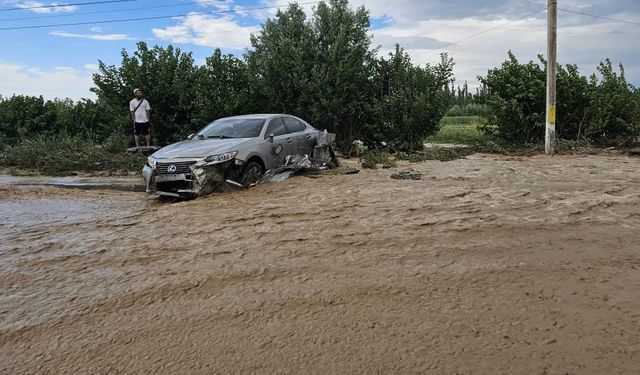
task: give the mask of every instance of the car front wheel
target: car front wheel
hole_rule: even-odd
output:
[[[264,173],[264,169],[260,163],[254,162],[249,162],[245,167],[242,178],[242,184],[245,186],[249,186],[254,184],[258,182]]]

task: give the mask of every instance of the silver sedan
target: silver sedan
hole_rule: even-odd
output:
[[[284,164],[285,158],[289,155],[311,155],[317,143],[319,132],[305,121],[294,116],[283,114],[258,114],[224,118],[214,121],[196,133],[189,136],[187,140],[164,147],[151,155],[143,169],[143,176],[148,192],[166,196],[186,197],[210,193],[231,180],[243,185],[249,185],[258,181],[266,170],[274,169]]]

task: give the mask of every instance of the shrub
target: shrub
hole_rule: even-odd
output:
[[[627,83],[624,74],[624,68],[620,64],[620,73],[616,73],[608,59],[598,66],[600,80],[595,74],[589,79],[579,74],[577,65],[558,66],[557,87],[557,131],[560,139],[579,140],[585,139],[596,143],[621,142],[629,143],[639,136],[640,120],[637,115],[639,104],[637,90]],[[484,100],[489,112],[484,115],[488,125],[482,129],[504,141],[516,144],[535,143],[542,142],[545,134],[546,108],[546,61],[540,56],[541,65],[531,62],[522,65],[510,51],[508,57],[501,67],[490,70],[486,76],[478,79],[486,86],[488,93]]]
[[[97,171],[123,172],[138,171],[144,166],[145,157],[138,155],[130,155],[120,151],[114,152],[123,145],[118,143],[117,137],[112,138],[112,144],[105,146],[97,144],[87,137],[60,135],[46,136],[42,135],[20,141],[18,144],[8,147],[5,151],[4,166],[36,171],[43,174],[52,175],[66,175],[76,171],[92,172]]]
[[[367,128],[368,139],[386,142],[392,149],[404,151],[414,151],[422,149],[426,137],[438,131],[439,123],[451,105],[451,97],[445,92],[444,88],[452,76],[453,62],[446,54],[442,54],[442,62],[434,66],[418,67],[413,65],[408,54],[397,44],[394,53],[389,54],[389,60],[380,60],[377,64],[375,77],[378,95],[374,105],[375,117],[376,121]]]

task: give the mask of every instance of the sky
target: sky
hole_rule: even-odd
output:
[[[41,95],[48,99],[68,97],[75,100],[96,97],[90,92],[92,74],[96,72],[98,59],[109,65],[120,63],[122,48],[133,51],[138,41],[164,46],[171,44],[186,52],[192,52],[196,62],[201,63],[218,47],[224,52],[240,55],[250,48],[249,35],[259,31],[262,22],[276,13],[278,7],[287,7],[289,0],[0,0],[0,95],[6,97],[14,94]],[[500,65],[510,49],[522,61],[535,60],[538,53],[546,54],[546,0],[350,0],[353,7],[364,5],[370,11],[372,22],[371,33],[374,46],[380,46],[380,53],[386,55],[398,43],[404,47],[417,64],[437,63],[441,52],[447,51],[456,63],[454,72],[457,82],[477,86],[477,75],[485,75],[487,70]],[[640,0],[559,0],[558,31],[558,62],[577,64],[582,74],[591,74],[600,61],[609,58],[616,64],[623,63],[628,81],[640,87]],[[101,21],[147,17],[166,17],[152,20],[116,23],[101,23]],[[10,29],[35,25],[58,25],[50,27],[33,29]],[[626,21],[631,23],[594,17],[577,13],[584,13]],[[70,5],[91,1],[101,1],[101,4]],[[314,4],[302,5],[310,15]],[[82,25],[62,25],[69,23],[87,23]],[[48,5],[59,5],[54,8],[42,8]],[[299,0],[301,5],[312,0]]]

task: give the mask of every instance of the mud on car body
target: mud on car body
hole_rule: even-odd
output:
[[[321,133],[306,122],[294,116],[283,114],[262,114],[230,117],[217,120],[208,125],[197,133],[189,136],[187,140],[164,147],[151,155],[143,169],[143,177],[145,181],[147,192],[165,196],[190,197],[206,194],[222,189],[229,180],[246,186],[258,181],[265,171],[274,169],[283,164],[287,155],[311,155],[317,147],[318,138]]]

